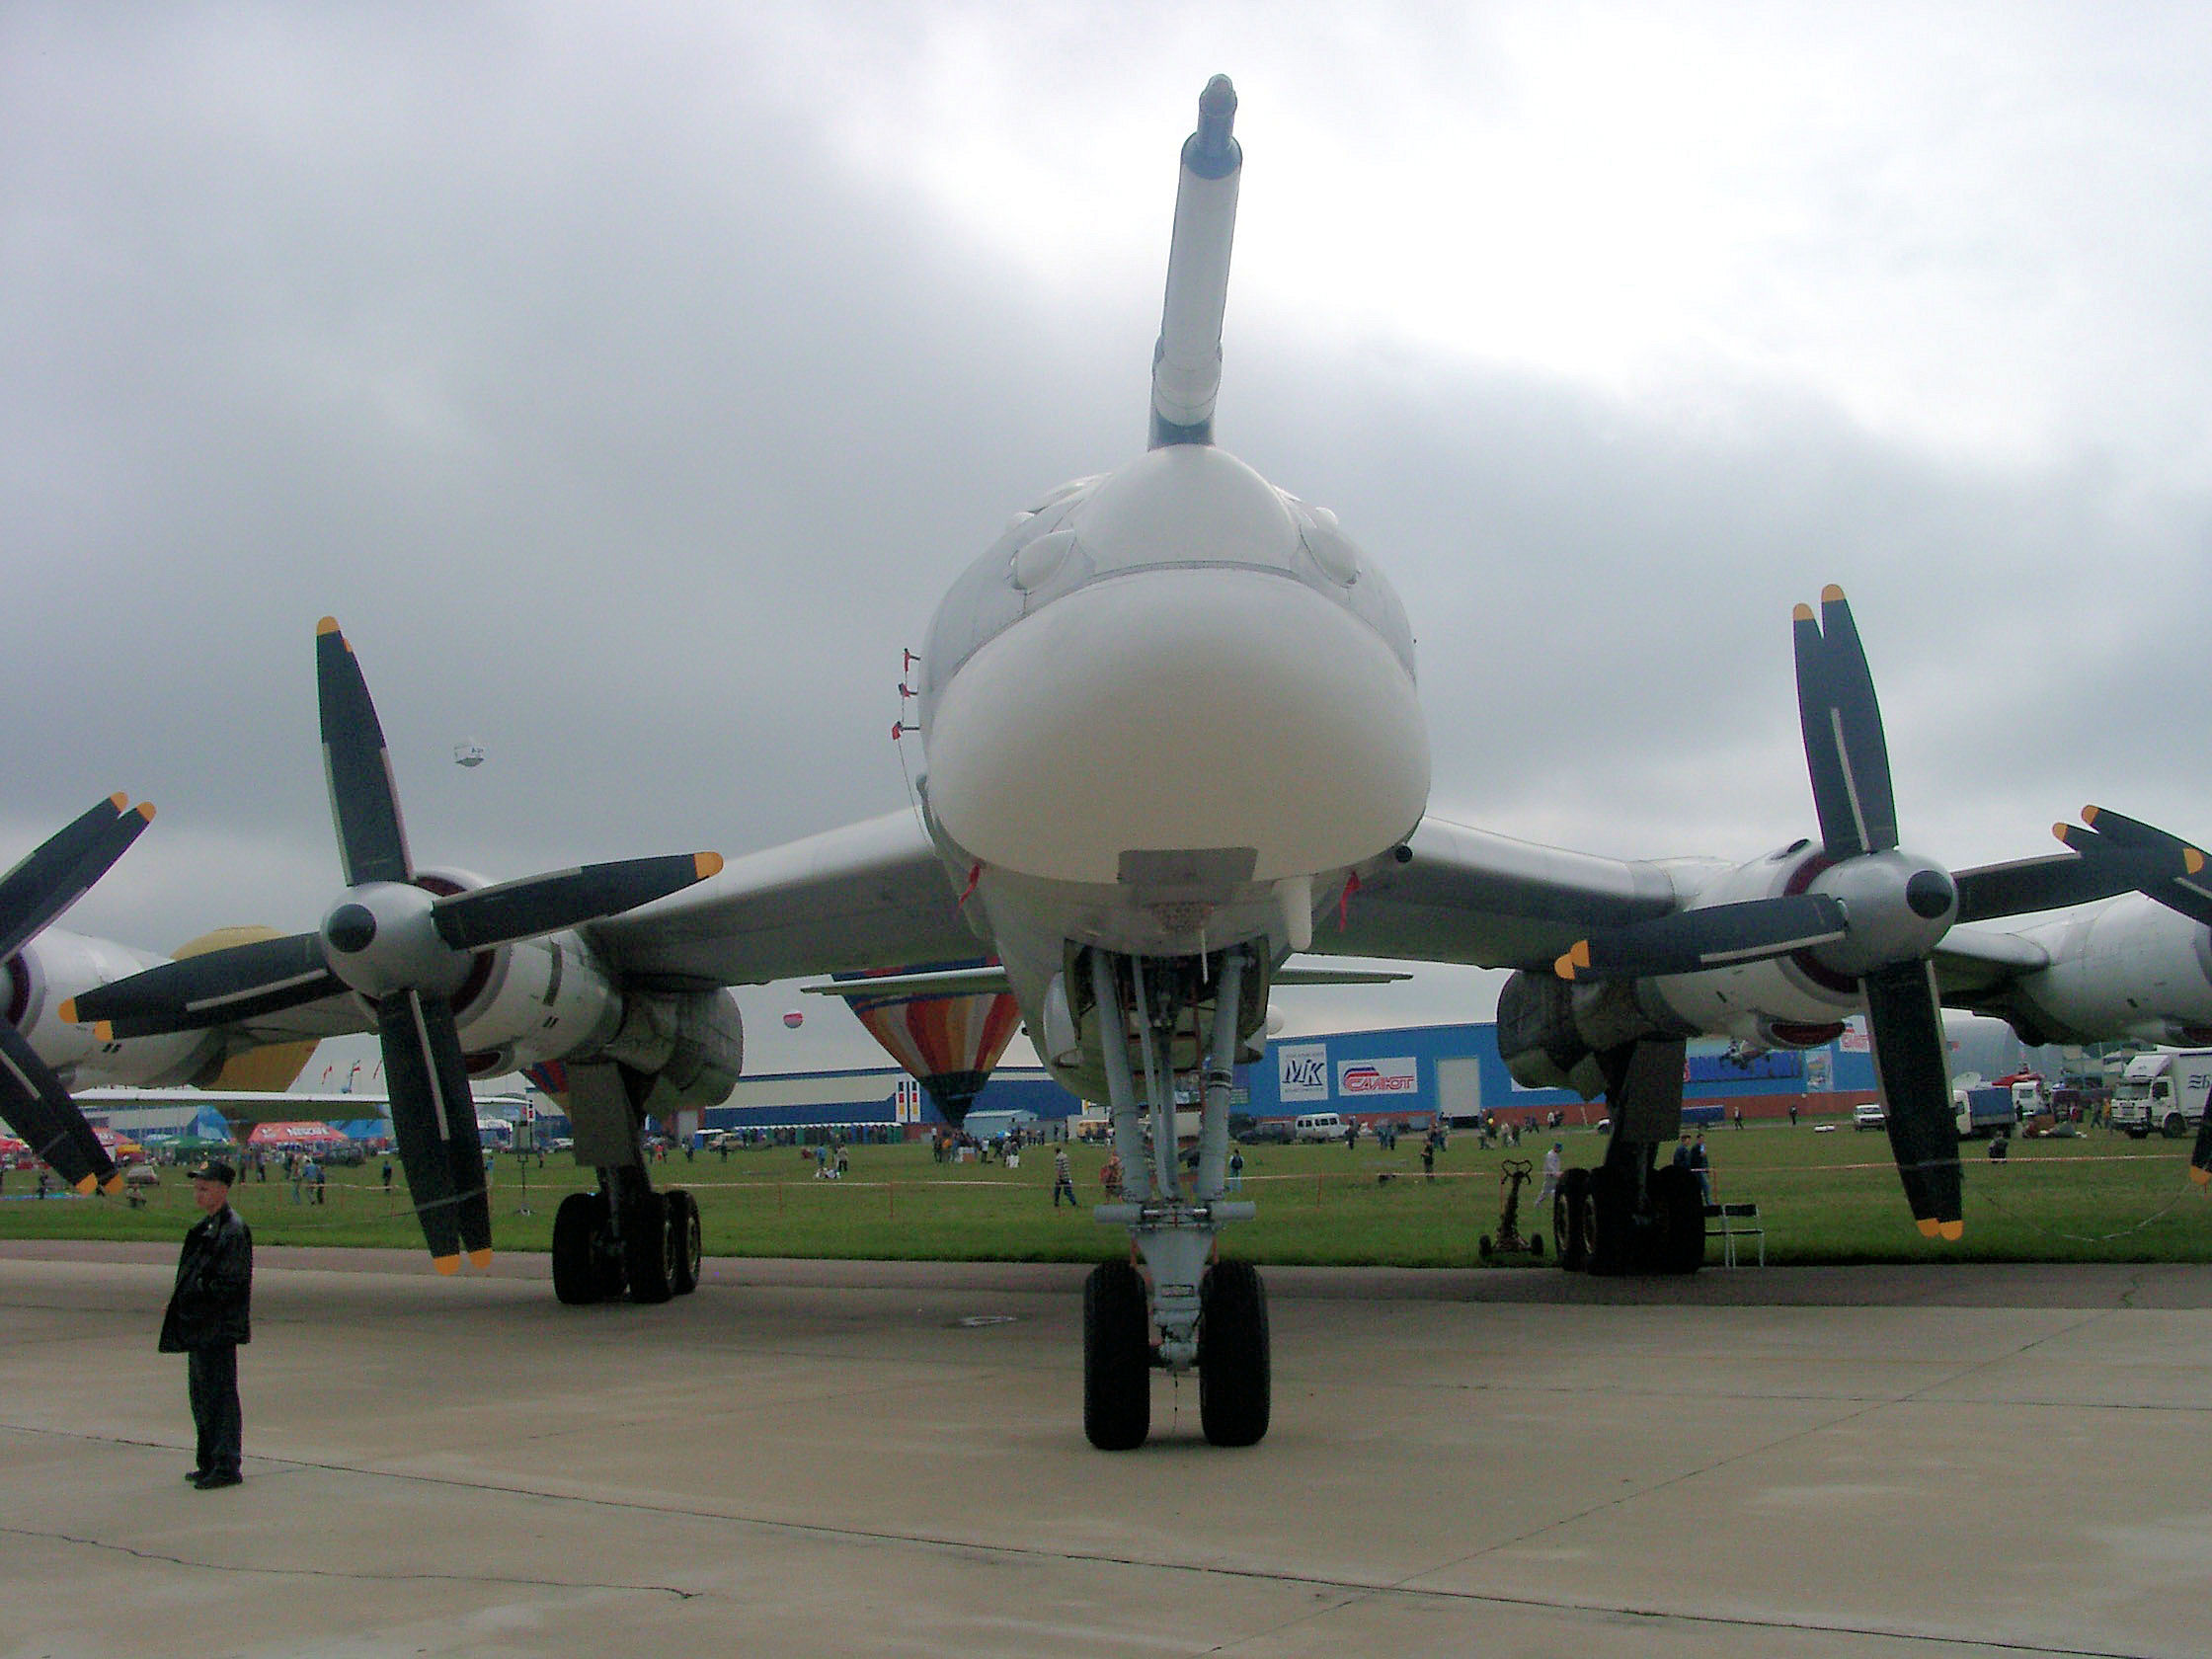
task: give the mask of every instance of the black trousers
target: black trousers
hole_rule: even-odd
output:
[[[188,1389],[198,1437],[198,1466],[202,1472],[239,1473],[242,1454],[242,1411],[237,1388],[237,1346],[225,1344],[188,1352]]]

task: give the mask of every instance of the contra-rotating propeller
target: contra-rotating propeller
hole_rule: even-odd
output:
[[[681,889],[721,869],[715,852],[617,861],[549,873],[440,897],[416,884],[383,734],[361,669],[334,618],[317,625],[317,681],[325,766],[346,888],[317,930],[189,958],[85,993],[64,1017],[102,1022],[118,1037],[198,1028],[258,1017],[352,989],[371,1005],[388,1084],[394,1135],[430,1250],[439,1272],[454,1272],[464,1249],[479,1267],[491,1259],[491,1229],[480,1144],[451,998],[467,979],[473,953],[615,913]]]
[[[2126,879],[2130,887],[2198,924],[2212,928],[2212,877],[2207,874],[2207,856],[2202,850],[2171,833],[2092,804],[2081,811],[2085,827],[2054,824],[2054,834],[2085,861],[2107,868]],[[2203,1117],[2190,1160],[2190,1175],[2199,1185],[2212,1184],[2212,1112]]]
[[[1820,613],[1801,603],[1793,611],[1793,642],[1801,730],[1823,845],[1780,896],[1675,911],[1590,937],[1557,960],[1561,979],[1650,977],[1691,973],[1785,955],[1836,993],[1857,989],[1864,995],[1893,1152],[1911,1208],[1924,1234],[1955,1238],[1962,1233],[1960,1170],[1940,1009],[1928,959],[1945,932],[1958,920],[1984,920],[2109,898],[2139,885],[2141,862],[2060,854],[1954,872],[1901,849],[1883,725],[1863,646],[1841,588],[1824,589]]]
[[[118,793],[100,802],[33,851],[0,879],[0,964],[5,964],[96,883],[135,839],[154,816],[150,802],[128,809],[126,796]],[[5,1012],[0,1009],[0,1120],[81,1194],[99,1187],[111,1194],[119,1189],[122,1176],[62,1083]]]

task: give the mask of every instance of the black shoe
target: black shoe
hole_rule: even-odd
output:
[[[196,1478],[193,1483],[197,1490],[207,1490],[238,1485],[242,1483],[242,1475],[235,1471],[210,1471]]]
[[[196,1484],[204,1477],[206,1470],[196,1468],[187,1472],[184,1477],[187,1482]]]

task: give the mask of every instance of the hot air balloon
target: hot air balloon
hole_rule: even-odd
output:
[[[947,1121],[958,1127],[1020,1024],[1018,1005],[1010,992],[1001,990],[964,993],[894,993],[878,998],[847,995],[848,1004],[869,1032],[918,1081]],[[938,963],[912,973],[988,966],[980,962]],[[863,980],[869,976],[839,976],[839,980]]]

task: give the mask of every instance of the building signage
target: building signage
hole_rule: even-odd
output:
[[[1285,1103],[1324,1100],[1330,1095],[1326,1044],[1278,1046],[1277,1052],[1279,1074],[1279,1099]]]
[[[1349,1098],[1414,1094],[1418,1092],[1418,1065],[1413,1057],[1395,1057],[1386,1059],[1343,1061],[1337,1064],[1335,1076],[1338,1095]]]

